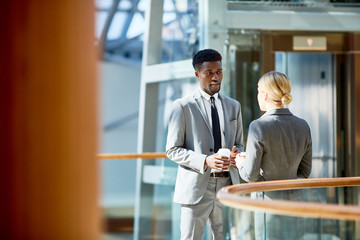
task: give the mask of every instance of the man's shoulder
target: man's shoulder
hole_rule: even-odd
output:
[[[184,106],[190,103],[194,102],[195,96],[194,98],[194,93],[189,93],[191,94],[188,94],[182,97],[175,100],[174,103],[178,103],[183,106]]]

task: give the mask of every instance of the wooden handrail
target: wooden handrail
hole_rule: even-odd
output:
[[[137,158],[146,159],[147,159],[166,158],[168,158],[167,157],[165,153],[155,152],[146,152],[142,153],[129,153],[105,154],[106,153],[98,154],[97,156],[98,158],[103,160],[118,159],[139,159]]]
[[[330,187],[353,186],[360,186],[360,177],[345,177],[343,178],[322,178],[306,179],[290,180],[268,181],[253,183],[248,183],[228,186],[223,188],[218,192],[217,196],[224,205],[234,208],[250,211],[260,211],[268,213],[290,216],[332,219],[345,220],[360,220],[360,206],[350,205],[344,205],[317,203],[280,200],[269,200],[255,199],[240,195],[253,192],[272,191],[296,189]]]

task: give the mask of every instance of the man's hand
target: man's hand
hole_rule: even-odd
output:
[[[235,160],[236,156],[239,152],[238,150],[237,152],[236,146],[233,146],[231,150],[231,154],[230,165],[236,166],[236,162]]]
[[[213,169],[222,171],[223,170],[228,170],[230,163],[230,159],[227,157],[221,157],[216,153],[217,154],[213,154],[206,157],[205,162],[207,166]]]

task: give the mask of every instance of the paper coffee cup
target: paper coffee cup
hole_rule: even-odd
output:
[[[231,157],[231,153],[230,149],[224,148],[220,148],[217,153],[219,157],[226,157],[230,158]],[[227,169],[221,169],[224,170],[229,170]],[[216,171],[221,171],[219,170],[213,170]]]
[[[217,153],[218,153],[218,155],[222,157],[226,157],[230,158],[231,154],[231,153],[230,149],[224,148],[220,148]]]

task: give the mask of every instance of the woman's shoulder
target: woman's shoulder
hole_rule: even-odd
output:
[[[308,125],[307,121],[305,119],[298,116],[294,114],[292,114],[291,117],[291,121],[299,123],[299,124]]]
[[[309,124],[308,124],[306,120],[300,117],[293,115],[293,120],[294,126],[296,126],[300,127],[304,129],[310,130]]]
[[[265,114],[260,117],[252,121],[250,124],[254,126],[260,126],[272,124],[274,121],[274,119],[270,116],[266,114]]]
[[[266,128],[266,125],[268,125],[268,120],[260,117],[260,118],[254,120],[250,123],[249,128],[250,129],[252,130],[250,131],[256,131],[254,130],[260,131],[262,131],[260,130]]]

